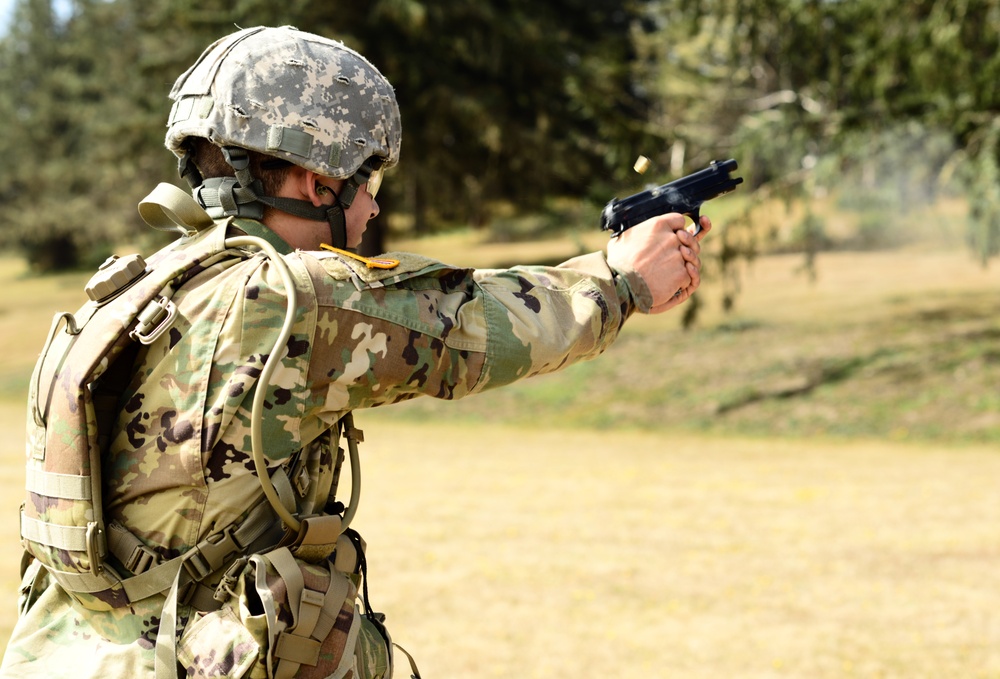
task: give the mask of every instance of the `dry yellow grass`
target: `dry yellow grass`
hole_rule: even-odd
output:
[[[358,416],[370,432],[364,452],[365,496],[357,524],[369,541],[374,604],[387,612],[396,639],[417,653],[426,676],[469,677],[900,677],[1000,677],[1000,602],[995,573],[1000,550],[1000,457],[991,449],[904,446],[859,442],[854,445],[558,431],[528,431],[494,427],[395,426],[389,411]]]
[[[1000,676],[1000,591],[995,584],[1000,549],[1000,456],[993,450],[858,442],[849,446],[824,443],[512,429],[495,426],[396,425],[389,410],[358,416],[369,436],[363,450],[365,489],[356,525],[368,539],[373,604],[388,613],[393,636],[416,655],[426,677],[464,678],[568,676],[714,678],[810,677],[961,678]],[[0,642],[5,642],[13,623],[18,553],[16,518],[23,478],[17,441],[21,412],[7,406],[0,410],[3,443],[2,560],[0,564]]]

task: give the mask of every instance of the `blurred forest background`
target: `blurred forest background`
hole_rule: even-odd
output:
[[[161,180],[178,183],[175,160],[162,144],[172,83],[211,42],[241,26],[294,25],[342,40],[368,56],[396,86],[404,127],[402,159],[378,194],[382,212],[366,234],[365,254],[408,248],[466,267],[556,262],[607,242],[597,225],[606,201],[700,169],[714,159],[737,158],[745,183],[734,193],[705,206],[716,227],[703,248],[705,286],[676,315],[629,325],[609,360],[590,363],[453,408],[425,399],[393,409],[394,416],[461,418],[534,422],[539,409],[572,426],[692,427],[697,430],[995,441],[1000,437],[997,269],[989,265],[1000,250],[1000,0],[448,0],[288,1],[235,0],[7,0],[11,5],[0,41],[0,233],[12,327],[32,327],[18,310],[52,314],[39,300],[92,271],[114,250],[152,251],[164,236],[140,223],[135,205]],[[0,375],[0,394],[21,400],[37,345],[12,339]],[[654,167],[641,178],[631,168],[639,153],[652,158]],[[48,286],[25,279],[50,273]]]
[[[342,40],[368,56],[396,86],[404,124],[403,159],[380,196],[383,213],[364,250],[379,251],[392,233],[415,237],[458,227],[484,229],[496,240],[532,239],[553,228],[595,229],[598,211],[609,198],[642,188],[631,166],[639,152],[654,159],[654,169],[644,180],[660,182],[702,168],[712,159],[735,156],[740,162],[747,213],[727,219],[715,257],[719,265],[773,251],[816,252],[837,247],[883,247],[909,237],[913,212],[947,194],[968,200],[966,242],[984,263],[1000,250],[1000,0],[554,0],[542,3],[517,0],[371,0],[366,2],[287,0],[16,0],[0,45],[0,157],[0,243],[23,254],[36,272],[95,266],[116,243],[141,237],[134,206],[159,181],[176,181],[173,157],[162,148],[170,86],[207,44],[240,26],[292,25]],[[838,239],[807,199],[829,196],[860,215],[857,229]],[[756,203],[775,200],[801,203],[794,220],[764,228],[747,218]]]
[[[241,26],[288,24],[342,40],[370,58],[396,86],[404,127],[402,158],[378,194],[382,211],[365,249],[414,249],[462,266],[549,262],[605,243],[597,218],[606,201],[705,167],[711,159],[737,158],[745,185],[705,209],[716,227],[704,243],[704,285],[682,311],[629,322],[603,358],[454,403],[424,398],[358,415],[369,435],[363,468],[374,489],[361,508],[377,592],[395,638],[415,652],[428,677],[599,676],[886,678],[1000,677],[1000,588],[995,587],[1000,523],[1000,392],[1000,271],[994,262],[1000,243],[1000,0],[188,0],[5,0],[14,5],[0,39],[0,390],[1,546],[16,554],[23,483],[23,411],[29,376],[54,310],[76,308],[89,273],[113,250],[155,247],[159,235],[139,220],[135,205],[160,181],[178,182],[174,158],[162,147],[170,86],[209,43]],[[19,580],[17,558],[0,561],[0,644],[11,633]],[[639,153],[655,161],[642,178],[631,169]]]

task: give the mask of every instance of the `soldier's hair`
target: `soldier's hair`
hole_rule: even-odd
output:
[[[191,151],[194,164],[205,179],[219,177],[235,177],[235,171],[226,161],[219,147],[203,137],[190,137],[185,141]],[[291,163],[254,151],[248,151],[251,175],[262,183],[264,195],[274,196],[286,180]]]

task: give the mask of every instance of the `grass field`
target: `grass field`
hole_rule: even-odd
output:
[[[413,402],[357,415],[365,431],[363,503],[356,524],[368,540],[373,604],[387,613],[390,631],[417,659],[426,677],[599,677],[758,678],[893,677],[898,679],[1000,677],[1000,492],[997,301],[1000,272],[977,267],[959,244],[952,248],[917,246],[903,251],[822,255],[815,285],[798,272],[801,259],[791,256],[764,257],[745,273],[737,312],[720,316],[711,280],[700,293],[711,303],[697,330],[681,331],[675,315],[635,320],[607,356],[569,371],[454,404]],[[76,307],[84,275],[32,280],[8,260],[0,271],[6,293],[0,304],[0,462],[4,466],[0,542],[9,557],[0,563],[0,643],[13,625],[18,561],[17,510],[22,492],[22,389],[54,309]]]
[[[1000,677],[1000,593],[996,575],[1000,549],[1000,457],[994,449],[876,442],[842,444],[627,432],[620,434],[487,426],[395,424],[388,412],[358,417],[369,439],[363,449],[365,490],[356,524],[368,540],[372,603],[386,612],[394,639],[415,654],[425,676],[477,679],[495,677],[830,678],[962,679]],[[13,623],[17,562],[16,512],[22,473],[7,453],[4,469],[2,588],[0,634],[5,639]]]
[[[372,487],[359,519],[369,540],[375,603],[389,612],[397,640],[417,651],[427,676],[468,677],[830,677],[963,678],[1000,676],[1000,597],[996,574],[1000,540],[1000,457],[991,449],[861,443],[850,445],[642,433],[608,434],[560,430],[539,431],[489,426],[394,425],[389,418],[365,417],[372,442],[365,452],[365,474]]]

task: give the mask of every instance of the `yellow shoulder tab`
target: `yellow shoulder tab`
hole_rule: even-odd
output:
[[[397,267],[400,263],[398,259],[384,258],[367,258],[352,252],[333,247],[327,244],[321,244],[320,247],[325,250],[331,251],[358,261],[365,263],[369,269],[392,269]]]

